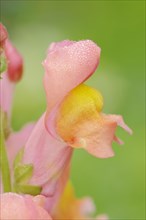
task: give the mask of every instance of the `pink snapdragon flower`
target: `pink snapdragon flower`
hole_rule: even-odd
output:
[[[33,186],[34,188],[33,194],[38,193],[38,191],[42,194],[48,197],[48,202],[46,206],[48,210],[52,209],[52,200],[54,205],[56,200],[57,202],[59,196],[64,188],[66,182],[68,178],[70,164],[73,148],[67,144],[55,138],[46,130],[45,125],[45,113],[37,123],[24,147],[21,159],[14,169],[14,176],[16,177],[17,175],[15,171],[21,167],[28,165],[29,172],[32,173],[27,180],[21,182],[19,178],[14,178],[13,184],[18,192],[24,193],[29,193]],[[80,77],[81,81],[82,81],[89,77],[89,76],[95,69],[99,61],[99,53],[100,49],[93,42],[90,41],[78,43],[78,57],[86,57],[85,63],[80,60],[80,64],[75,63],[75,67],[78,71],[74,77],[74,81],[79,81],[76,79],[80,71],[77,69],[82,65],[85,71],[87,67],[90,66],[90,72],[84,73],[83,70]],[[52,99],[50,99],[50,106],[47,112],[52,110],[53,105],[52,101],[57,101],[59,93],[55,93],[55,79],[53,73],[50,80],[52,86],[54,82],[54,91],[52,91]],[[68,82],[68,89],[70,89],[72,79],[71,76]],[[75,54],[75,50],[71,52]],[[60,62],[58,59],[58,66]],[[19,183],[17,180],[15,179],[19,179]],[[64,62],[64,67],[66,64]],[[36,186],[36,191],[34,190]],[[83,66],[86,64],[86,67]],[[52,53],[51,51],[48,53]],[[57,80],[57,74],[56,77]]]
[[[52,45],[48,51],[47,57],[43,64],[45,69],[44,84],[47,97],[47,111],[38,121],[23,149],[19,158],[19,162],[15,163],[14,170],[14,187],[18,193],[31,193],[35,195],[39,193],[48,197],[46,208],[51,211],[63,190],[68,178],[71,157],[72,155],[73,149],[81,147],[97,157],[105,158],[113,156],[113,152],[111,146],[113,139],[121,143],[119,139],[115,135],[115,131],[118,124],[130,133],[131,131],[124,122],[121,116],[111,115],[106,115],[101,113],[103,102],[101,94],[96,90],[82,84],[95,70],[99,63],[100,49],[96,44],[89,40],[85,41],[74,42],[66,41]],[[21,178],[20,171],[25,166],[27,178]]]
[[[100,55],[100,49],[94,42],[87,40],[77,42],[69,40],[51,44],[45,60],[43,64],[45,71],[44,80],[44,84],[47,100],[47,109],[35,125],[31,124],[26,126],[19,132],[13,132],[10,130],[7,135],[4,129],[5,125],[5,117],[3,117],[3,132],[4,130],[3,142],[6,145],[11,174],[11,184],[13,193],[2,194],[3,218],[10,219],[10,216],[14,218],[36,219],[40,218],[51,219],[50,214],[54,219],[61,218],[70,218],[75,219],[80,218],[85,219],[89,219],[89,214],[93,211],[94,206],[90,199],[86,198],[81,200],[76,199],[73,192],[72,187],[69,187],[69,197],[65,194],[68,192],[68,187],[67,183],[69,178],[71,157],[75,148],[82,148],[94,156],[101,158],[106,158],[114,155],[111,144],[113,140],[121,144],[122,142],[116,137],[115,132],[118,125],[130,133],[132,132],[124,122],[121,116],[113,115],[106,115],[102,113],[103,99],[99,91],[83,84],[95,71],[99,63]],[[6,127],[10,127],[10,117],[12,101],[12,95],[15,83],[21,78],[23,69],[21,57],[5,35],[5,30],[3,30],[2,45],[6,57],[8,61],[8,70],[2,75],[1,85],[2,95],[0,101],[0,105],[3,115],[8,119],[8,125],[6,122]],[[99,219],[108,219],[104,215],[96,218]],[[66,204],[65,209],[61,206]],[[6,213],[8,209],[11,213]],[[12,206],[9,205],[13,202]]]
[[[44,84],[47,100],[47,110],[45,124],[46,122],[46,127],[52,136],[65,142],[74,148],[83,148],[91,154],[97,157],[103,158],[110,157],[114,155],[111,145],[113,140],[122,145],[122,141],[116,137],[115,132],[118,125],[131,134],[132,132],[124,122],[121,116],[115,115],[106,115],[102,113],[103,99],[100,93],[94,89],[84,85],[83,82],[93,74],[99,63],[100,53],[100,49],[96,44],[89,40],[76,42],[72,41],[65,41],[58,43],[53,43],[48,51],[47,57],[43,64],[45,69]]]

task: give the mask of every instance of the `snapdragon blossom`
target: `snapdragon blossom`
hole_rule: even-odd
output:
[[[10,121],[11,117],[11,110],[14,87],[16,83],[21,79],[23,67],[21,55],[17,51],[12,45],[3,26],[0,27],[4,33],[1,40],[3,50],[8,63],[8,69],[2,74],[1,85],[2,96],[0,102],[1,112],[4,116],[2,125],[3,135],[2,133],[3,143],[6,147],[6,158],[8,161],[10,173],[10,186],[8,191],[3,186],[1,195],[2,206],[4,210],[2,217],[4,219],[10,216],[14,217],[18,220],[22,209],[22,219],[64,219],[90,219],[95,208],[91,198],[86,197],[82,199],[77,199],[75,195],[73,187],[69,180],[72,154],[75,149],[82,148],[94,156],[100,158],[106,158],[114,155],[112,148],[112,142],[115,141],[122,145],[122,142],[115,134],[117,126],[120,126],[131,134],[131,130],[124,122],[122,116],[116,115],[107,115],[102,113],[103,105],[103,99],[101,93],[95,89],[83,84],[95,71],[99,64],[100,56],[100,49],[95,43],[90,40],[85,40],[76,42],[67,40],[57,43],[52,43],[47,52],[47,56],[43,63],[45,72],[43,81],[46,94],[46,100],[47,106],[46,110],[36,123],[31,123],[23,127],[19,133],[12,130]],[[95,219],[107,219],[107,215],[101,215]],[[14,205],[9,208],[10,201],[14,201]],[[17,205],[21,208],[16,212],[14,211]],[[41,205],[37,202],[39,197],[42,202]],[[6,212],[10,209],[11,216]],[[5,184],[4,178],[2,174],[2,180]],[[6,136],[6,130],[9,131]],[[10,191],[12,193],[3,193]]]

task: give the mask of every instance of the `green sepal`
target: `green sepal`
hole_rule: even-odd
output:
[[[14,187],[15,192],[19,193],[28,194],[35,196],[41,193],[42,189],[42,187],[34,185],[27,185],[15,184]]]
[[[3,191],[6,192],[11,192],[11,181],[10,170],[8,158],[7,153],[5,142],[6,137],[5,136],[5,130],[6,126],[5,121],[6,117],[6,113],[2,111],[1,107],[0,110],[1,121],[0,126],[0,168],[2,180],[3,186]]]
[[[17,183],[26,183],[31,177],[33,173],[33,166],[30,164],[23,164],[21,165],[17,165],[19,166],[15,167],[14,172],[14,176],[16,184]]]
[[[17,154],[15,158],[13,163],[13,167],[14,169],[22,163],[22,160],[24,152],[24,148],[21,148]]]
[[[0,74],[6,71],[7,69],[7,61],[5,57],[3,56],[1,56],[0,59]]]
[[[17,193],[29,194],[34,196],[40,194],[42,189],[42,187],[41,186],[33,185],[28,184],[29,181],[33,174],[33,164],[23,164],[24,147],[22,148],[21,148],[17,154],[13,163],[14,174],[14,178],[13,191]]]

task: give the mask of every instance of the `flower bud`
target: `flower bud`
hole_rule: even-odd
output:
[[[6,57],[8,61],[8,71],[7,69],[8,73],[9,79],[14,82],[16,82],[20,80],[22,76],[23,70],[23,60],[21,56],[18,52],[14,46],[13,48],[13,46],[9,40],[7,40],[5,47],[5,51]]]
[[[0,47],[3,47],[5,43],[7,38],[8,38],[8,34],[6,28],[4,27],[2,23],[0,23]]]

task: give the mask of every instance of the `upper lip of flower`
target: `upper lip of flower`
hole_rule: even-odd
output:
[[[67,93],[90,77],[97,67],[99,63],[100,55],[100,48],[93,42],[89,40],[74,42],[69,43],[69,41],[64,41],[60,43],[54,43],[51,47],[43,64],[45,70],[44,83],[47,99],[48,108],[47,111],[51,112],[51,110],[56,104],[60,103],[62,99],[66,96]]]

